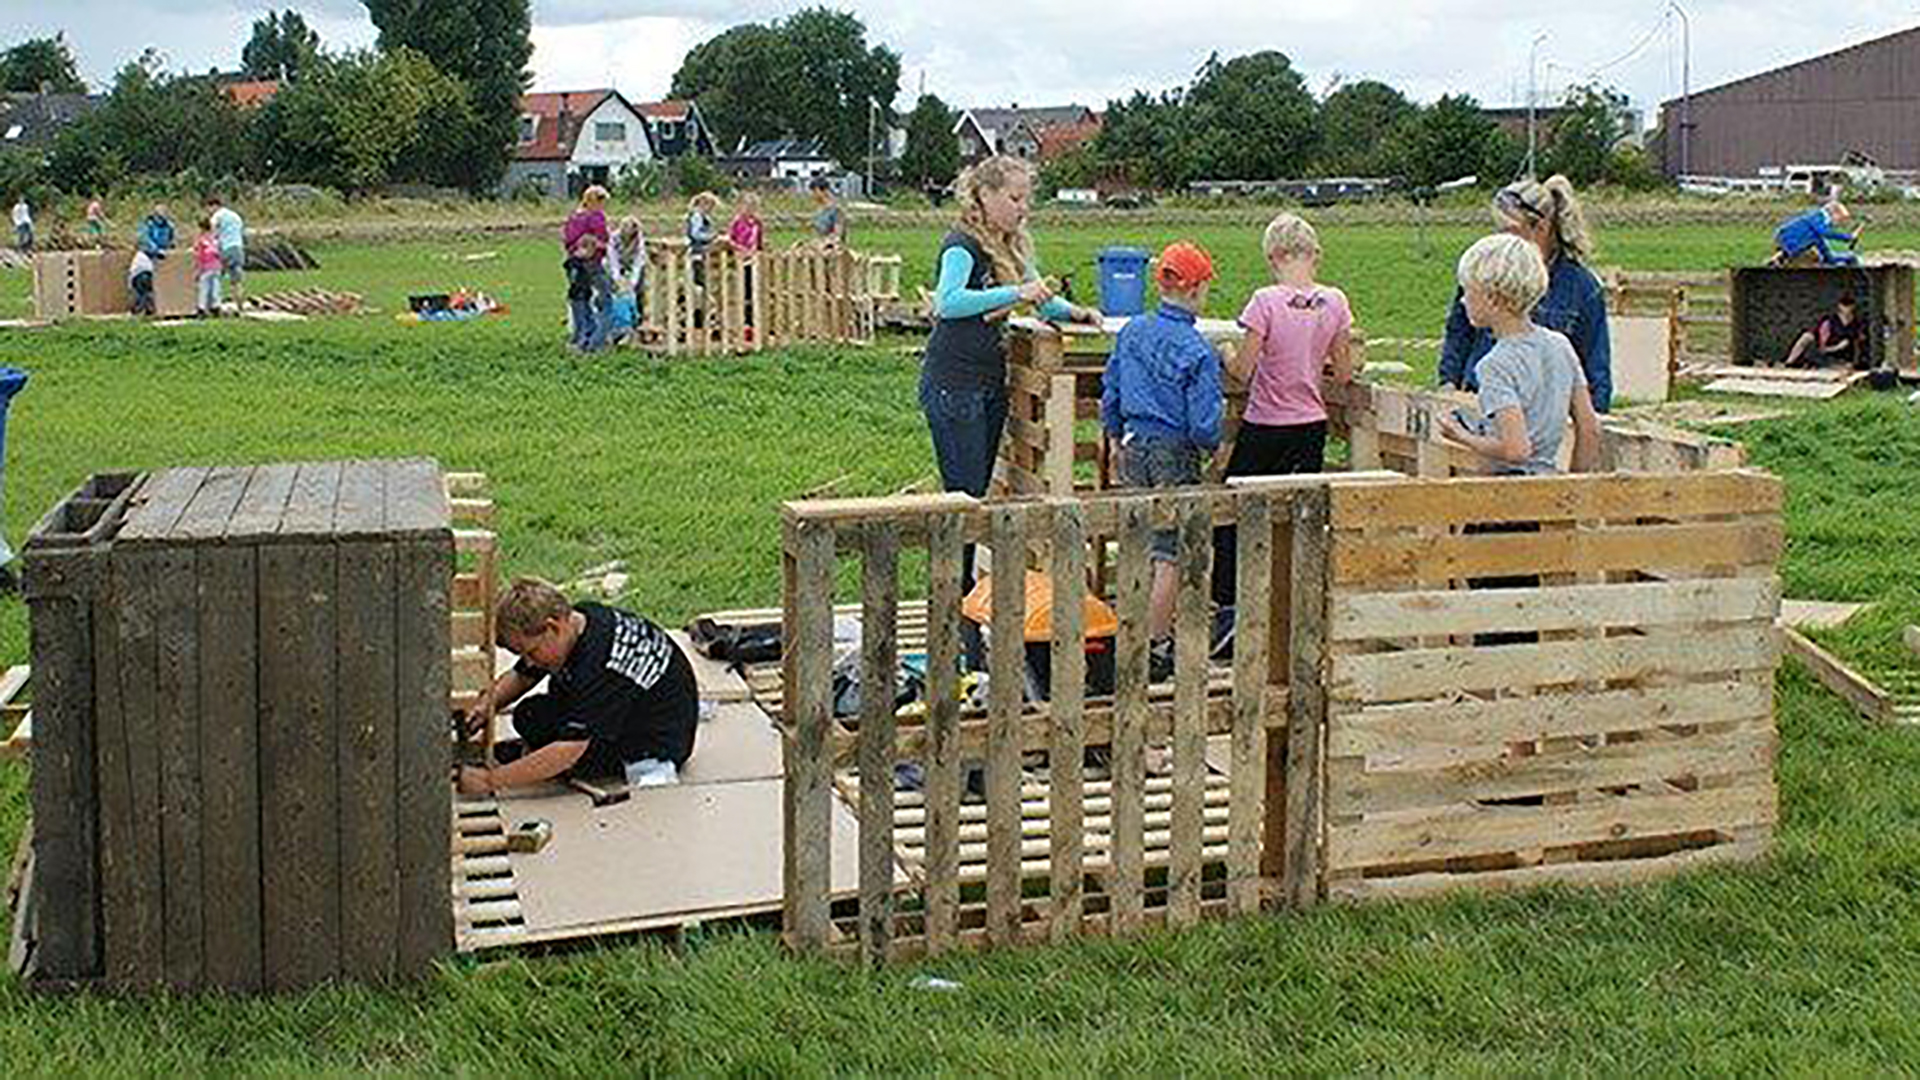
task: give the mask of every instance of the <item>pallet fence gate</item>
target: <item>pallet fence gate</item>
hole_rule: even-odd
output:
[[[900,258],[812,247],[746,253],[719,244],[696,256],[683,238],[648,240],[644,338],[648,348],[671,356],[688,355],[741,354],[804,343],[869,344],[877,332],[881,306],[899,301]]]
[[[1269,895],[1314,896],[1314,801],[1267,787],[1268,748],[1318,738],[1320,694],[1288,695],[1290,679],[1318,688],[1324,626],[1327,478],[1307,476],[1243,487],[989,504],[957,495],[786,504],[784,509],[785,621],[784,687],[786,936],[800,952],[857,953],[870,960],[1189,924],[1203,917],[1258,910]],[[923,551],[927,568],[926,709],[918,715],[896,716],[891,694],[864,694],[858,716],[836,717],[832,708],[833,595],[842,556],[860,564],[862,686],[891,686],[901,656],[896,637],[904,562],[917,572]],[[1052,586],[1048,665],[1051,700],[1023,701],[1025,621],[1022,573],[994,574],[990,640],[1014,645],[990,650],[990,699],[983,710],[962,706],[959,683],[961,551],[969,543],[989,545],[1001,567],[1036,567]],[[1116,673],[1111,696],[1088,697],[1085,630],[1090,537],[1118,540]],[[1151,533],[1164,528],[1178,533],[1177,678],[1149,685],[1146,628]],[[1238,526],[1241,617],[1231,666],[1209,665],[1212,535],[1220,523]],[[829,891],[829,814],[836,792],[855,804],[860,827],[859,895],[837,904]],[[1227,737],[1232,767],[1222,776],[1208,767],[1208,738]],[[1170,772],[1148,776],[1144,754],[1149,746],[1170,750]],[[899,763],[919,765],[925,785],[895,788]],[[964,795],[963,773],[984,767],[983,799]],[[1308,748],[1292,756],[1303,765],[1318,757]]]

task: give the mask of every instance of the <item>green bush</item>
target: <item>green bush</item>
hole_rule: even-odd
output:
[[[734,185],[732,179],[718,169],[710,159],[694,154],[688,154],[673,160],[668,170],[671,193],[682,196],[690,196],[702,191],[710,191],[723,195],[732,192]]]

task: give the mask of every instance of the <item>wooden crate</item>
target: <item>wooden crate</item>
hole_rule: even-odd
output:
[[[1766,849],[1775,819],[1773,695],[1779,586],[1775,568],[1783,546],[1781,482],[1761,474],[1736,471],[1690,474],[1471,479],[1333,489],[1324,866],[1328,893],[1345,900],[1408,896],[1449,889],[1634,880],[1707,861],[1752,858]]]
[[[92,814],[98,898],[63,891],[36,870],[40,910],[97,907],[94,965],[36,973],[64,981],[102,980],[114,987],[284,989],[343,977],[372,980],[420,975],[450,949],[447,697],[450,653],[448,603],[453,544],[443,478],[432,461],[404,461],[171,469],[145,477],[128,501],[123,523],[96,553],[91,648],[87,657],[95,772],[92,799],[36,807],[37,830],[74,828],[73,817]],[[37,716],[35,762],[56,742],[85,737]],[[38,679],[61,678],[41,655],[35,654]]]
[[[804,343],[865,344],[876,335],[880,305],[899,298],[899,258],[810,247],[745,254],[719,244],[696,258],[684,239],[649,240],[643,343],[651,350],[669,355],[739,354]],[[705,284],[695,284],[696,265]]]
[[[132,300],[126,273],[133,254],[122,250],[46,252],[35,253],[33,293],[36,318],[58,320],[79,317],[130,313]],[[190,252],[176,252],[154,264],[156,316],[179,316],[191,314],[196,308],[195,280]]]
[[[1873,365],[1893,367],[1910,374],[1920,372],[1915,359],[1915,291],[1913,267],[1902,264],[1859,267],[1743,267],[1731,271],[1731,362],[1740,365],[1783,362],[1799,335],[1813,328],[1822,316],[1831,313],[1841,294],[1855,296],[1857,315],[1869,330],[1867,350]]]
[[[1327,478],[1283,478],[1248,487],[982,504],[960,495],[788,504],[784,510],[786,583],[784,672],[786,933],[801,951],[857,953],[871,960],[1193,922],[1204,916],[1258,910],[1269,894],[1308,903],[1315,894],[1315,762],[1321,723]],[[1052,579],[1051,702],[1022,701],[1024,647],[991,649],[991,699],[984,710],[964,709],[957,696],[961,550],[969,542],[989,543],[1001,565],[1036,562]],[[833,590],[840,554],[860,560],[863,686],[890,685],[899,653],[900,562],[911,547],[926,550],[931,582],[926,610],[927,712],[898,718],[888,695],[866,695],[856,724],[832,716]],[[1113,697],[1086,695],[1083,610],[1092,537],[1118,537],[1116,680]],[[1150,529],[1177,528],[1180,554],[1176,679],[1152,686],[1147,669],[1146,618]],[[1213,527],[1238,526],[1240,619],[1234,660],[1224,670],[1210,667],[1208,591]],[[836,786],[858,806],[861,888],[857,903],[836,913],[829,894],[830,814]],[[1022,576],[995,575],[992,640],[1023,642]],[[924,792],[895,795],[894,768],[904,760],[925,768]],[[1150,780],[1144,772],[1147,745],[1171,747],[1171,775]],[[985,766],[984,801],[962,797],[962,762]],[[1227,775],[1214,775],[1206,760],[1210,736],[1230,745]],[[1087,747],[1110,748],[1105,771],[1083,764]],[[1022,757],[1045,753],[1047,765],[1023,769]]]

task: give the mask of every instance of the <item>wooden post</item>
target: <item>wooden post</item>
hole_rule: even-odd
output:
[[[892,936],[895,724],[896,633],[898,618],[898,526],[891,521],[872,524],[867,535],[863,563],[861,715],[858,742],[860,786],[859,820],[860,938],[864,957],[876,966],[887,959]]]
[[[1295,907],[1313,905],[1319,897],[1322,794],[1326,709],[1327,607],[1330,592],[1329,519],[1329,490],[1325,486],[1299,492],[1293,499],[1291,545],[1289,718],[1285,782],[1287,805],[1282,892]]]
[[[1007,945],[1019,941],[1021,922],[1021,720],[1024,680],[1024,575],[1027,549],[1025,509],[1020,506],[996,506],[991,515],[992,601],[990,657],[990,700],[986,780],[988,827],[986,896],[988,937],[995,945]]]
[[[931,512],[927,518],[929,558],[928,653],[928,759],[925,764],[928,813],[926,855],[926,933],[929,952],[937,955],[953,946],[958,922],[958,831],[961,789],[958,731],[959,720],[958,679],[962,560],[961,519],[956,513]]]
[[[1290,508],[1291,496],[1241,496],[1236,507],[1237,546],[1233,676],[1233,715],[1228,884],[1230,906],[1237,913],[1251,913],[1261,907],[1260,851],[1264,804],[1264,770],[1267,760],[1267,728],[1269,609],[1274,507]]]
[[[1115,933],[1135,933],[1142,924],[1144,879],[1144,750],[1148,708],[1149,650],[1148,606],[1151,575],[1149,552],[1151,524],[1148,501],[1141,499],[1122,503],[1118,533],[1117,588],[1116,692],[1112,762],[1111,876],[1108,884],[1111,895]]]
[[[1049,715],[1051,729],[1049,790],[1051,857],[1052,940],[1061,942],[1080,931],[1083,914],[1084,768],[1085,745],[1084,706],[1086,683],[1085,597],[1087,550],[1086,523],[1082,505],[1074,499],[1049,502],[1052,517],[1050,567],[1053,590]]]
[[[1204,818],[1207,687],[1211,630],[1209,588],[1212,547],[1211,501],[1205,494],[1182,496],[1175,503],[1179,533],[1179,577],[1175,642],[1175,688],[1173,742],[1174,794],[1171,819],[1168,924],[1175,927],[1191,925],[1199,919]]]
[[[1044,427],[1046,439],[1044,478],[1047,494],[1068,498],[1075,493],[1074,474],[1076,379],[1072,374],[1054,374],[1048,378],[1049,391],[1045,407]]]
[[[666,247],[664,251],[664,274],[660,275],[664,280],[664,293],[661,306],[664,312],[664,331],[665,350],[668,356],[678,356],[682,347],[685,290],[682,285],[684,258],[676,248]]]
[[[829,733],[832,726],[832,605],[835,562],[834,537],[831,526],[800,520],[789,527],[788,551],[791,601],[786,610],[787,673],[784,695],[786,718],[787,862],[791,871],[784,901],[787,932],[798,949],[817,953],[825,950],[831,934],[829,911],[832,793]]]

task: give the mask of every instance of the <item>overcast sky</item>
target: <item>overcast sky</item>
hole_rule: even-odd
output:
[[[902,54],[901,110],[909,109],[920,85],[957,105],[1085,103],[1097,107],[1136,88],[1160,89],[1184,83],[1211,51],[1228,56],[1265,49],[1285,51],[1318,95],[1345,79],[1379,78],[1424,101],[1449,92],[1469,92],[1486,104],[1525,104],[1530,54],[1537,35],[1542,96],[1594,74],[1626,91],[1650,114],[1681,90],[1681,36],[1664,0],[1594,0],[1575,9],[1519,0],[1322,0],[1299,4],[1150,0],[1074,0],[1037,4],[1006,0],[908,4],[837,0],[866,21],[870,42],[883,42]],[[612,85],[636,100],[662,96],[686,49],[737,22],[775,18],[806,6],[802,3],[603,0],[534,0],[535,88],[581,89]],[[104,85],[116,68],[148,46],[159,47],[174,69],[234,68],[252,20],[274,5],[242,0],[0,0],[0,42],[64,30],[88,81]],[[1696,90],[1919,24],[1920,3],[1865,0],[1833,6],[1801,0],[1685,1],[1692,23],[1692,85]],[[295,4],[330,47],[370,45],[375,34],[358,0],[306,0]]]

